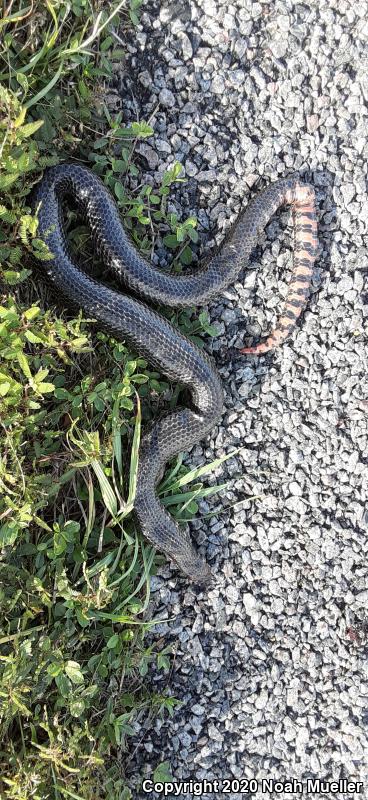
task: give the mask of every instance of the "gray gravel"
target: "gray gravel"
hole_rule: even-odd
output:
[[[167,565],[153,581],[152,614],[173,618],[155,631],[178,648],[168,691],[184,702],[180,710],[137,733],[136,746],[127,767],[132,788],[141,773],[150,779],[157,764],[168,759],[175,780],[322,778],[368,780],[366,705],[368,681],[365,656],[368,638],[367,525],[368,450],[367,319],[368,211],[367,171],[368,9],[367,1],[272,2],[199,0],[144,5],[140,29],[129,39],[124,70],[116,73],[116,91],[121,95],[125,119],[150,118],[156,135],[138,147],[144,181],[155,184],[175,159],[183,164],[187,180],[173,194],[172,207],[182,219],[195,214],[200,221],[201,255],[218,242],[258,187],[296,170],[316,187],[319,212],[320,255],[308,308],[293,335],[278,352],[258,359],[238,356],[235,349],[270,331],[286,291],[291,260],[289,215],[285,212],[272,221],[244,273],[211,307],[211,319],[219,325],[221,336],[206,343],[218,363],[226,391],[226,410],[221,426],[190,454],[188,463],[198,465],[240,447],[240,451],[209,480],[231,480],[230,488],[200,510],[215,516],[194,521],[192,532],[217,579],[208,594],[193,588]],[[205,793],[204,798],[245,798],[247,794]],[[156,689],[163,692],[167,681],[157,676]],[[252,797],[276,797],[260,788]],[[166,255],[159,246],[155,255],[165,264]],[[359,797],[350,793],[329,794],[325,797]],[[134,789],[134,797],[157,796]]]

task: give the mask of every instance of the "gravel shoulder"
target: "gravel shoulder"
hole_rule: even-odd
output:
[[[153,581],[152,613],[174,620],[159,626],[154,635],[176,643],[177,651],[169,691],[184,702],[171,719],[158,719],[153,728],[139,732],[128,768],[132,787],[138,774],[151,778],[157,764],[168,759],[175,780],[322,778],[364,780],[368,797],[367,672],[368,616],[367,548],[368,426],[367,346],[368,202],[367,172],[368,154],[368,3],[339,0],[305,3],[283,0],[272,3],[246,0],[184,2],[145,4],[139,29],[127,43],[127,62],[116,71],[115,98],[127,121],[149,118],[156,135],[138,147],[144,180],[153,184],[175,159],[183,164],[187,182],[178,186],[171,206],[182,218],[197,215],[202,246],[200,257],[218,244],[256,189],[296,170],[314,185],[317,192],[320,250],[311,300],[293,335],[277,353],[258,358],[240,357],[235,349],[270,331],[286,292],[291,261],[289,213],[283,213],[270,223],[242,276],[208,309],[221,334],[205,344],[218,364],[226,393],[226,414],[213,436],[192,451],[187,462],[196,466],[239,448],[211,480],[230,480],[229,488],[200,511],[213,516],[194,521],[192,533],[217,578],[209,593],[199,592],[166,565]],[[205,793],[204,798],[276,797],[260,788],[257,793]],[[164,264],[166,252],[158,245],[155,258]],[[324,797],[355,797],[359,795],[328,793]],[[157,692],[166,685],[157,675]]]

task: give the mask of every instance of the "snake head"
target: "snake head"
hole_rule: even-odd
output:
[[[180,525],[179,529],[182,539],[182,545],[172,557],[177,565],[193,582],[208,586],[213,580],[213,575],[209,566],[198,554],[193,545],[191,539],[188,526]]]
[[[195,558],[191,558],[189,562],[186,558],[185,562],[175,558],[175,562],[182,572],[186,574],[190,580],[203,586],[209,587],[213,580],[213,575],[209,566],[203,559],[198,556]]]
[[[209,587],[213,583],[214,577],[210,568],[208,564],[202,559],[198,557],[195,564],[192,565],[189,577],[191,578],[191,580],[203,586]]]

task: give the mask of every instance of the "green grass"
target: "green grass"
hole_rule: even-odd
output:
[[[174,163],[157,188],[142,186],[131,196],[126,189],[127,177],[139,174],[133,157],[138,140],[152,135],[152,128],[144,120],[125,127],[120,113],[113,117],[104,103],[103,83],[111,78],[111,62],[122,57],[111,28],[118,12],[120,25],[135,26],[140,0],[109,5],[87,0],[25,1],[6,6],[0,24],[0,376],[0,797],[5,799],[92,798],[127,800],[131,796],[124,782],[124,755],[133,724],[153,714],[174,712],[175,699],[147,692],[144,679],[151,666],[168,671],[171,653],[146,644],[145,635],[155,622],[147,618],[150,576],[162,560],[140,536],[132,520],[141,422],[156,414],[164,399],[174,406],[178,391],[126,346],[96,329],[90,321],[62,310],[33,267],[35,257],[41,262],[50,256],[37,235],[37,222],[30,214],[29,193],[46,166],[75,157],[102,177],[115,196],[133,240],[143,253],[150,254],[158,230],[175,256],[173,270],[190,263],[197,236],[195,219],[180,221],[166,210],[171,185],[180,179],[180,165]],[[222,462],[188,473],[180,459],[167,470],[160,490],[163,501],[183,523],[197,513],[199,499],[214,492],[200,481],[204,473]],[[185,332],[201,343],[200,333],[216,334],[205,315],[171,314]],[[88,231],[71,212],[69,235],[75,249],[91,254]]]

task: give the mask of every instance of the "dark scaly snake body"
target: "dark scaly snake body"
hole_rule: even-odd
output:
[[[100,322],[118,338],[126,340],[136,351],[170,378],[190,389],[191,407],[178,408],[165,414],[143,435],[140,450],[135,509],[142,531],[151,543],[166,554],[193,580],[206,581],[211,575],[209,568],[197,553],[186,530],[181,529],[159,502],[155,489],[167,461],[179,452],[187,450],[207,434],[220,418],[223,405],[223,394],[220,379],[210,358],[157,313],[138,300],[126,296],[92,279],[77,266],[68,247],[63,227],[62,202],[65,196],[73,197],[89,223],[97,250],[109,270],[133,293],[157,303],[177,307],[205,304],[236,278],[259,239],[259,235],[280,205],[291,204],[296,215],[295,260],[286,306],[278,326],[265,343],[245,351],[255,353],[264,352],[278,345],[289,334],[306,303],[317,247],[314,191],[295,176],[279,180],[260,193],[248,206],[220,251],[200,269],[180,276],[163,273],[139,255],[124,231],[116,205],[107,189],[92,172],[81,166],[66,164],[48,169],[34,193],[33,202],[39,221],[38,235],[45,241],[54,257],[42,263],[52,281],[62,294]]]

